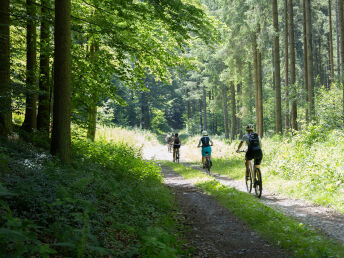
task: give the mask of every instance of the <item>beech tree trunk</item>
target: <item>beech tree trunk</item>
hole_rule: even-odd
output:
[[[284,36],[285,40],[284,45],[284,62],[285,88],[285,129],[288,133],[290,127],[289,124],[290,124],[289,103],[289,54],[288,47],[289,49],[288,30],[288,0],[284,0],[284,20],[285,18],[284,25]]]
[[[281,95],[280,74],[280,67],[279,38],[278,15],[278,11],[277,0],[272,0],[273,23],[274,31],[274,60],[275,82],[275,102],[276,128],[276,132],[277,134],[282,132],[282,124],[281,99]]]
[[[38,111],[37,118],[37,129],[46,133],[49,134],[50,120],[50,91],[49,64],[50,52],[49,50],[50,40],[48,20],[49,11],[48,13],[49,4],[49,0],[41,0],[41,14],[42,16],[40,36],[40,65],[39,88],[40,92],[39,97]]]
[[[332,20],[332,4],[331,0],[328,0],[329,8],[329,34],[330,52],[330,84],[334,82],[334,63],[333,46],[333,36],[332,29],[333,31]]]
[[[336,3],[336,29],[337,51],[337,75],[340,79],[341,77],[340,60],[340,36],[339,19],[339,1],[341,0],[337,0]]]
[[[53,121],[51,147],[51,153],[54,155],[58,155],[63,163],[70,163],[71,159],[71,81],[71,0],[59,0],[55,2],[55,33],[54,37],[55,41],[54,64],[54,96]]]
[[[290,83],[294,88],[295,86],[296,79],[295,66],[295,50],[294,29],[294,25],[293,4],[293,0],[289,0],[288,4],[289,14],[289,32],[290,62]],[[291,122],[292,131],[293,130],[298,130],[297,125],[297,96],[294,94],[292,98]]]
[[[237,110],[239,110],[240,109],[242,104],[240,103],[242,98],[242,85],[243,84],[239,83],[237,85]],[[236,121],[237,121],[236,123],[237,127],[236,132],[238,136],[239,134],[240,140],[242,137],[242,125],[241,118],[237,116]]]
[[[314,90],[313,69],[313,61],[312,40],[312,36],[311,15],[311,4],[310,0],[306,0],[305,6],[306,14],[306,35],[307,57],[307,67],[308,89],[308,106],[310,122],[314,119],[315,115],[314,102]]]
[[[260,49],[258,49],[257,52],[257,85],[258,111],[258,116],[259,118],[257,126],[257,130],[260,137],[263,137],[264,135],[263,120],[263,87],[262,80],[263,82],[262,73],[262,58]],[[258,25],[258,35],[260,32],[260,25]]]
[[[233,81],[231,81],[230,86],[230,91],[231,109],[231,140],[233,140],[235,139],[236,129],[236,105],[235,90],[235,86]]]
[[[26,101],[25,118],[22,127],[24,130],[30,132],[37,128],[37,99],[38,97],[36,91],[37,91],[36,78],[37,69],[36,56],[36,26],[34,18],[36,14],[35,0],[26,0],[27,10],[27,33],[26,37],[27,41],[27,49],[26,72]]]
[[[0,96],[1,100],[0,103],[0,136],[5,137],[12,132],[12,128],[11,98],[10,75],[10,40],[9,25],[10,21],[9,16],[9,0],[0,0],[0,56]]]
[[[254,34],[253,39],[253,57],[254,75],[254,83],[255,101],[256,119],[256,124],[258,129],[260,119],[259,108],[259,104],[258,98],[259,100],[258,91],[259,78],[258,73],[259,73],[258,62],[258,58],[257,39],[257,34]]]
[[[224,122],[225,138],[228,139],[229,139],[229,135],[228,118],[228,114],[227,97],[227,87],[225,83],[221,83],[222,97],[222,102],[224,118]]]

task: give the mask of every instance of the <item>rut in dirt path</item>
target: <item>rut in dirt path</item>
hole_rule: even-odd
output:
[[[174,192],[183,216],[185,217],[185,223],[192,229],[187,233],[186,240],[196,249],[193,255],[197,257],[286,257],[290,257],[288,253],[273,246],[264,240],[246,225],[218,203],[215,199],[205,194],[200,190],[194,186],[187,180],[178,174],[163,166],[162,168],[165,184],[169,186]]]
[[[297,200],[284,197],[267,191],[264,187],[264,174],[263,176],[263,193],[260,201],[268,206],[276,209],[284,213],[285,215],[290,216],[301,222],[310,226],[313,228],[318,230],[324,234],[341,242],[344,243],[344,215],[337,212],[330,208],[318,206],[314,205],[302,200]],[[246,187],[243,180],[234,180],[222,175],[212,174],[213,177],[220,183],[227,186],[236,188],[238,190],[246,192]],[[188,166],[200,171],[204,172],[199,166],[187,163],[183,163],[183,165]]]

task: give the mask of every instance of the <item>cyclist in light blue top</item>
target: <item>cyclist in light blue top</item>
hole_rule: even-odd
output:
[[[213,143],[210,139],[208,135],[207,131],[203,130],[202,133],[203,137],[201,138],[197,147],[202,147],[202,158],[203,168],[205,168],[205,162],[206,152],[208,152],[208,154],[211,161],[211,147],[213,144]]]

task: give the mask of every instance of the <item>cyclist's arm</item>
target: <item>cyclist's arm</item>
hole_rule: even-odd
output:
[[[241,141],[238,147],[237,152],[239,152],[243,144],[243,141]]]
[[[197,147],[201,147],[201,141],[200,139]]]

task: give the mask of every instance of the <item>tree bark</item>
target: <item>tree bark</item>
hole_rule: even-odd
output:
[[[334,82],[334,63],[333,46],[333,36],[332,29],[333,31],[332,20],[332,7],[331,0],[328,0],[329,8],[329,31],[330,55],[330,84]]]
[[[37,129],[46,133],[49,134],[50,122],[50,92],[49,63],[50,53],[49,49],[50,41],[48,17],[49,13],[48,11],[49,5],[49,0],[41,0],[41,17],[42,15],[40,38],[40,65],[39,88],[40,92],[39,97],[38,111],[37,118]]]
[[[309,96],[308,91],[309,91],[308,82],[308,75],[307,52],[307,39],[306,20],[306,0],[303,0],[303,37],[304,43],[303,41],[304,53],[304,88],[306,104],[306,121],[308,124],[309,120],[309,108],[308,104],[309,100]]]
[[[233,81],[231,81],[230,86],[230,91],[231,109],[231,140],[233,140],[235,139],[236,129],[236,105],[235,90],[235,86]]]
[[[259,136],[262,137],[264,136],[263,119],[263,89],[262,66],[262,60],[261,51],[259,48],[257,51],[257,86],[258,110],[258,114],[259,118],[257,126]],[[258,35],[260,32],[260,25],[258,25]]]
[[[288,4],[289,14],[289,32],[290,62],[290,83],[294,88],[295,86],[296,79],[295,66],[295,50],[294,29],[294,25],[293,4],[293,0],[289,0]],[[291,122],[292,131],[293,130],[298,130],[297,125],[297,96],[294,94],[292,98]]]
[[[149,106],[148,93],[144,91],[141,94],[141,128],[146,130],[150,129],[150,121],[151,123],[150,117]]]
[[[344,0],[339,0],[339,18],[340,36],[340,42],[341,62],[340,67],[341,75],[343,75],[344,73],[344,63],[343,65],[344,57],[344,12],[343,14],[344,10],[343,3],[344,5]],[[343,118],[344,120],[344,87],[343,89],[343,108],[342,112]],[[343,85],[343,78],[340,78],[340,81]]]
[[[203,113],[204,119],[203,126],[203,130],[207,130],[207,110],[206,95],[206,90],[204,85],[203,87]]]
[[[312,36],[311,15],[311,4],[310,0],[306,0],[305,6],[306,14],[306,35],[307,57],[307,67],[308,89],[308,106],[310,122],[314,119],[315,115],[314,102],[314,90],[313,69],[313,61],[312,40]]]
[[[253,39],[253,56],[254,74],[254,83],[255,101],[256,118],[256,122],[257,128],[259,125],[260,117],[259,110],[260,110],[258,105],[259,101],[258,102],[259,97],[258,92],[258,86],[259,82],[258,73],[259,68],[258,67],[258,57],[257,38],[257,34],[254,34]]]
[[[341,0],[337,0],[336,3],[336,29],[337,51],[337,75],[340,79],[341,77],[340,60],[340,36],[339,19],[339,1]]]
[[[228,114],[227,97],[227,85],[226,87],[225,83],[221,83],[222,97],[222,102],[224,117],[224,122],[225,138],[228,139],[229,139],[229,135],[228,118]]]
[[[54,37],[55,41],[54,64],[54,97],[53,120],[51,147],[51,154],[58,155],[63,163],[70,163],[71,159],[71,78],[71,0],[59,0],[55,2],[55,33]]]
[[[290,123],[289,104],[289,54],[288,47],[289,49],[288,30],[288,0],[284,0],[284,20],[285,18],[284,27],[284,35],[285,39],[284,46],[284,62],[285,88],[285,129],[288,133],[290,127]]]
[[[9,27],[10,23],[9,12],[9,0],[0,0],[0,56],[0,99],[1,97],[0,106],[0,136],[6,137],[7,135],[11,133],[12,129],[11,97],[10,76],[10,38]]]
[[[25,118],[22,127],[24,130],[30,132],[37,128],[37,99],[38,97],[36,91],[37,91],[36,78],[37,69],[36,56],[36,26],[35,21],[36,9],[34,0],[26,0],[27,10],[27,33],[26,37],[27,41],[27,49],[26,72],[26,101]]]
[[[242,85],[243,84],[239,83],[237,85],[237,110],[240,110],[241,106],[242,94]],[[240,139],[242,138],[242,127],[241,118],[237,116],[236,121],[237,128],[236,131],[237,131],[236,134],[239,135]]]
[[[281,99],[281,95],[280,74],[280,67],[279,38],[278,15],[278,11],[277,0],[272,0],[273,23],[274,31],[274,60],[275,82],[275,102],[276,128],[276,132],[277,134],[282,132],[282,124]]]

